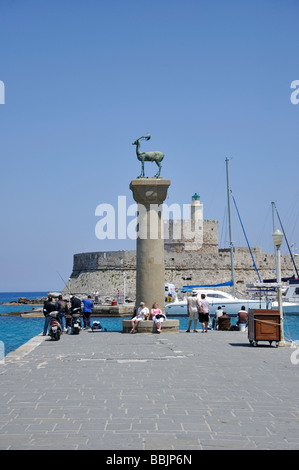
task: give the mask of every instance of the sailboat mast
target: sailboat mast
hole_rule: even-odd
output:
[[[275,202],[271,202],[272,208],[272,219],[273,229],[273,233],[274,233],[276,229],[275,226]],[[275,244],[273,244],[274,250],[275,262],[275,266],[277,266],[277,250],[275,246]]]
[[[235,289],[234,268],[233,247],[232,235],[232,231],[231,212],[231,198],[230,191],[229,170],[229,160],[230,159],[226,158],[226,166],[227,186],[227,192],[228,206],[229,226],[230,247],[231,259],[231,278],[233,286],[233,295],[235,298]]]
[[[273,232],[275,232],[275,202],[271,202],[272,208],[272,218],[273,228]],[[274,247],[275,249],[275,244]],[[275,251],[276,253],[276,248]]]

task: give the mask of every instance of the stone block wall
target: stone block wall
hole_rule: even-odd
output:
[[[230,249],[218,249],[218,221],[208,220],[202,220],[200,216],[193,226],[186,222],[186,226],[182,225],[182,238],[173,237],[175,223],[182,222],[170,220],[167,228],[169,236],[164,242],[165,270],[165,282],[173,283],[180,290],[184,285],[217,284],[231,280],[231,270]],[[97,289],[102,296],[115,297],[119,291],[124,292],[124,279],[123,274],[125,272],[126,296],[135,300],[136,278],[136,250],[121,250],[119,251],[96,252],[75,254],[72,273],[63,293],[79,293],[83,294],[92,293]],[[258,277],[249,251],[247,247],[234,247],[234,265],[236,289],[242,292],[246,291],[246,284],[257,281]],[[275,254],[263,253],[260,247],[251,247],[252,251],[261,279],[275,278]],[[281,255],[282,277],[292,276],[292,266],[288,256]]]
[[[119,290],[123,293],[124,282],[123,273],[126,272],[126,296],[135,299],[136,273],[136,258],[134,249],[129,251],[101,252],[75,254],[73,270],[69,281],[64,289],[64,293],[79,293],[83,294],[92,293],[97,289],[101,295],[111,297],[116,295]],[[215,254],[203,251],[193,252],[165,252],[165,282],[173,283],[177,288],[181,288],[185,285],[204,284],[216,284],[231,280],[230,249],[219,249]],[[234,265],[236,286],[237,290],[245,292],[247,283],[258,281],[258,276],[254,268],[251,256],[248,249],[236,247],[234,251]],[[263,253],[259,247],[252,249],[255,261],[262,279],[275,278],[275,254]],[[281,260],[283,277],[292,275],[292,266],[287,255],[282,255]]]

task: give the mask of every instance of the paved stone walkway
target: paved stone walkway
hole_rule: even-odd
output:
[[[255,348],[249,345],[246,333],[210,331],[206,334],[185,333],[132,335],[115,332],[100,332],[82,331],[79,336],[64,335],[58,343],[47,337],[38,336],[15,352],[8,355],[0,366],[0,449],[66,449],[153,450],[248,449],[299,449],[299,409],[298,388],[299,366],[291,362],[292,347],[275,348],[267,343],[261,343]]]

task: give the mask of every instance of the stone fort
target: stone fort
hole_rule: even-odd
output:
[[[203,220],[203,206],[199,196],[195,194],[189,207],[189,219],[164,219],[164,228],[165,282],[171,283],[180,289],[186,285],[218,284],[231,280],[231,261],[229,248],[219,249],[218,228],[218,220]],[[136,250],[122,250],[117,251],[90,252],[74,254],[73,269],[70,278],[63,291],[64,294],[92,294],[96,289],[101,297],[115,297],[118,292],[124,293],[124,275],[126,298],[135,299],[136,283]],[[258,277],[248,247],[234,247],[234,270],[236,291],[244,294],[246,290],[246,284],[258,281]],[[275,277],[275,254],[263,253],[260,247],[250,247],[261,279],[267,279]],[[292,265],[288,256],[281,256],[282,277],[292,276]]]

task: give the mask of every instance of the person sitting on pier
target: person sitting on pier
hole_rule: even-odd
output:
[[[155,302],[151,311],[150,320],[151,318],[154,322],[156,326],[158,334],[159,333],[161,333],[162,323],[167,319],[165,313],[164,315],[159,307],[158,309],[158,304],[159,303]]]
[[[218,329],[218,325],[219,317],[221,317],[223,315],[223,311],[221,306],[218,306],[218,308],[215,313],[213,319],[212,326],[213,330],[214,328]]]
[[[132,326],[132,331],[131,329],[130,333],[136,333],[136,329],[140,321],[147,320],[149,315],[149,309],[146,307],[144,302],[140,302],[140,307],[138,308],[136,316],[132,318],[131,322]]]
[[[245,311],[245,306],[242,306],[240,311],[239,311],[237,315],[238,319],[237,321],[237,325],[244,324],[245,324],[246,328],[248,325],[248,314],[246,310]]]

